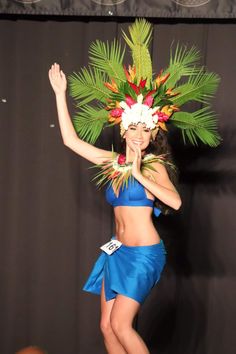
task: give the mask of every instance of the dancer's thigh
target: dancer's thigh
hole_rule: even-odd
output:
[[[114,299],[107,301],[106,302],[104,287],[104,282],[103,280],[101,295],[101,327],[106,327],[110,326],[110,319],[111,313],[115,300],[116,299]]]
[[[140,303],[136,301],[131,298],[118,294],[111,309],[111,320],[115,325],[121,324],[125,325],[126,324],[130,326],[133,322],[134,318],[138,312],[140,308]]]

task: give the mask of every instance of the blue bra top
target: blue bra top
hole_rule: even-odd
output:
[[[107,187],[106,192],[106,201],[114,207],[119,206],[143,206],[152,207],[154,212],[154,216],[159,216],[161,212],[160,209],[159,209],[154,206],[154,201],[151,199],[147,198],[147,196],[144,188],[142,184],[140,184],[137,180],[133,178],[129,178],[127,188],[126,185],[123,189],[121,186],[118,197],[116,196],[112,187],[111,184]]]

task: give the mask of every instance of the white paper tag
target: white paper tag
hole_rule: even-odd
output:
[[[116,250],[120,248],[122,244],[120,241],[116,240],[112,240],[108,242],[100,247],[103,251],[109,255],[113,254]]]

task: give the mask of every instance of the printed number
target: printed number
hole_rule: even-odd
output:
[[[121,245],[122,244],[117,242],[119,241],[113,241],[113,240],[109,242],[101,247],[102,250],[106,252],[106,253],[110,255],[116,251]]]

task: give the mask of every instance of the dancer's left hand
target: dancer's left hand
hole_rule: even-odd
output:
[[[135,154],[134,160],[133,161],[132,170],[132,174],[137,180],[141,173],[141,168],[142,156],[140,147],[135,144],[131,141],[129,141],[129,143],[131,147]]]

